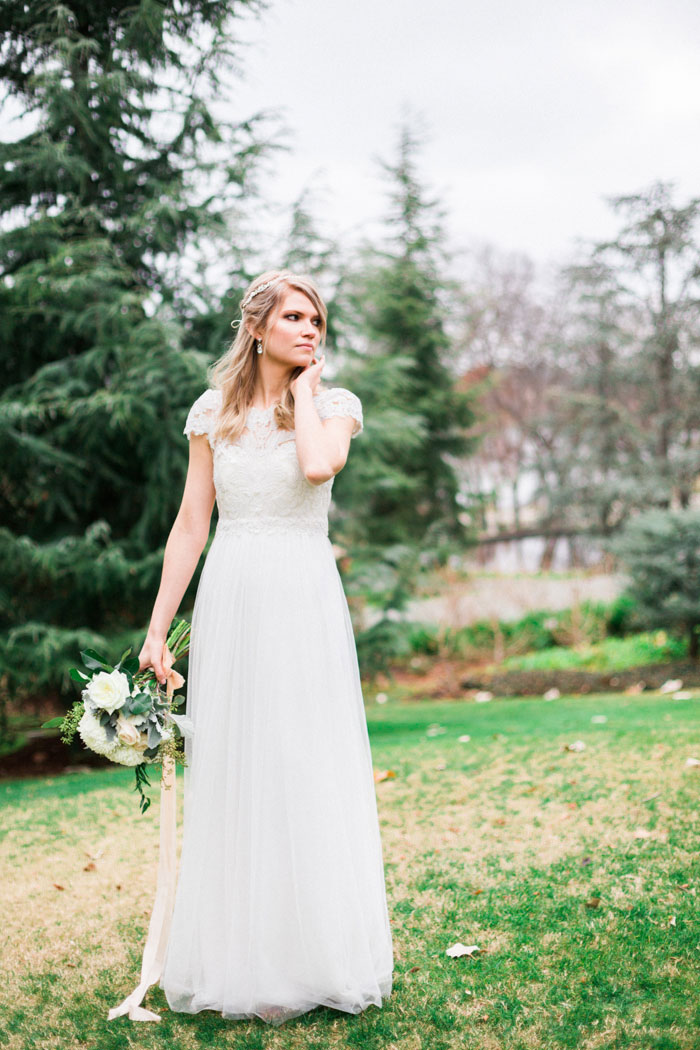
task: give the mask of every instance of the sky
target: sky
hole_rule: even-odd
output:
[[[268,199],[288,205],[307,187],[313,191],[314,209],[324,230],[348,242],[372,236],[386,207],[386,190],[377,158],[394,159],[399,125],[405,114],[424,138],[417,168],[429,192],[443,202],[450,245],[458,249],[487,243],[506,253],[525,253],[538,263],[567,261],[579,243],[613,236],[619,222],[605,198],[639,191],[659,178],[676,183],[678,203],[700,193],[700,4],[695,0],[542,0],[387,0],[272,0],[266,12],[241,22],[243,79],[234,82],[235,109],[240,118],[260,109],[276,109],[289,132],[290,151],[279,155],[263,186]]]

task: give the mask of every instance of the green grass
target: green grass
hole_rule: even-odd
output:
[[[655,694],[628,697],[619,694],[572,699],[386,703],[367,709],[375,768],[397,774],[376,784],[395,952],[394,990],[386,1004],[355,1017],[319,1008],[274,1030],[260,1021],[226,1021],[213,1011],[189,1016],[170,1012],[160,989],[150,989],[145,1004],[163,1014],[159,1025],[106,1020],[107,1011],[135,986],[155,884],[158,802],[140,817],[129,770],[107,770],[1,784],[3,841],[0,862],[3,904],[0,1040],[8,1050],[52,1050],[137,1048],[320,1048],[343,1046],[372,1050],[473,1047],[482,1050],[540,1050],[616,1048],[635,1050],[695,1050],[700,1045],[699,808],[700,771],[684,764],[689,754],[700,758],[699,699],[676,701]],[[481,946],[476,958],[451,958],[444,953],[455,941]],[[564,750],[576,738],[587,744],[583,753]]]
[[[623,638],[609,637],[600,642],[577,648],[554,646],[520,656],[515,656],[505,659],[498,669],[503,671],[512,670],[549,670],[582,669],[594,671],[618,671],[633,667],[684,659],[687,655],[687,640],[670,637],[662,630],[631,635]]]

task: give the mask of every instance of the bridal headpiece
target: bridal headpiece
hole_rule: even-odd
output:
[[[252,299],[252,298],[275,283],[280,279],[278,275],[276,277],[254,289],[244,300],[241,305],[241,309],[245,309]]]

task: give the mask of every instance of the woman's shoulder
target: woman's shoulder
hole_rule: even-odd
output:
[[[352,437],[356,436],[363,428],[363,417],[362,406],[359,398],[355,393],[344,387],[328,387],[320,389],[315,396],[317,410],[321,419],[339,416],[351,417],[355,419],[356,423],[352,433]]]
[[[194,402],[189,410],[183,433],[189,437],[191,433],[200,434],[209,434],[216,414],[221,406],[222,394],[221,389],[207,388]]]

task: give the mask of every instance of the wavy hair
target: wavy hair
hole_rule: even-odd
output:
[[[300,291],[310,299],[321,320],[320,328],[321,336],[320,346],[324,345],[327,329],[327,308],[313,279],[306,275],[299,275],[287,270],[271,270],[261,274],[252,281],[240,302],[241,319],[231,323],[238,331],[227,351],[208,369],[209,386],[222,391],[221,408],[213,438],[235,442],[244,429],[247,410],[253,399],[259,357],[255,345],[256,339],[248,330],[248,326],[263,333],[262,340],[264,349],[266,332],[277,316],[284,294],[291,290]],[[290,388],[291,382],[303,371],[305,366],[296,366],[291,371],[280,402],[274,409],[273,417],[279,429],[294,430],[294,398]],[[243,303],[257,287],[272,281],[272,285],[256,294],[244,309]]]

